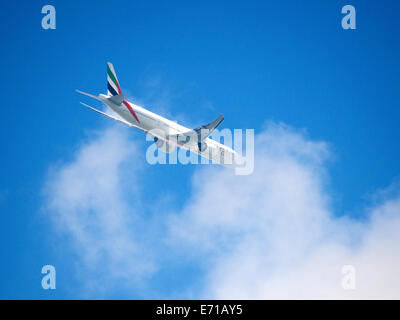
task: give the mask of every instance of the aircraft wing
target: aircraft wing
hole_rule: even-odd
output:
[[[221,124],[225,117],[221,114],[219,117],[207,124],[186,132],[178,134],[179,135],[174,135],[174,138],[176,138],[178,143],[185,144],[196,144],[200,143],[204,140]]]
[[[119,118],[113,116],[101,111],[90,106],[82,102],[80,102],[81,104],[90,109],[108,117],[114,120],[125,124],[131,127],[137,128],[142,130],[144,131],[143,129],[136,126],[130,123],[129,122]]]

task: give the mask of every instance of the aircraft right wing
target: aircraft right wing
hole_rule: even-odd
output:
[[[178,134],[179,135],[174,135],[178,142],[178,143],[185,144],[200,144],[221,124],[225,117],[221,114],[219,117],[207,124],[186,132]]]
[[[199,135],[201,135],[201,141],[208,137],[222,122],[224,120],[224,116],[221,114],[214,120],[207,124],[197,128],[192,131],[194,131]]]

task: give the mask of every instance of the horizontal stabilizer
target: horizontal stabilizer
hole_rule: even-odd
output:
[[[84,92],[79,90],[76,90],[76,92],[77,92],[90,97],[100,101],[103,101],[100,97],[87,93]]]

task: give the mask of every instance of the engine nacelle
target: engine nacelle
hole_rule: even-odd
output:
[[[198,148],[200,152],[204,152],[207,148],[207,144],[204,142],[199,142],[198,144]]]
[[[175,150],[175,146],[173,146],[170,144],[156,137],[154,137],[154,141],[158,149],[159,149],[166,153],[170,153],[174,151]]]
[[[154,141],[156,145],[158,148],[162,148],[163,144],[164,146],[164,141],[159,139],[160,138],[154,137]]]

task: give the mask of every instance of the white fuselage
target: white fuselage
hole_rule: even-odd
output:
[[[237,157],[236,152],[230,148],[207,137],[207,138],[203,140],[207,145],[207,149],[201,152],[196,143],[180,144],[178,141],[168,138],[174,135],[178,135],[190,131],[190,129],[163,117],[135,104],[128,102],[129,106],[123,103],[118,105],[109,100],[109,96],[101,94],[99,98],[116,113],[131,125],[148,133],[157,138],[165,141],[174,148],[179,147],[189,150],[217,163],[228,165]],[[232,159],[226,163],[225,159]]]

